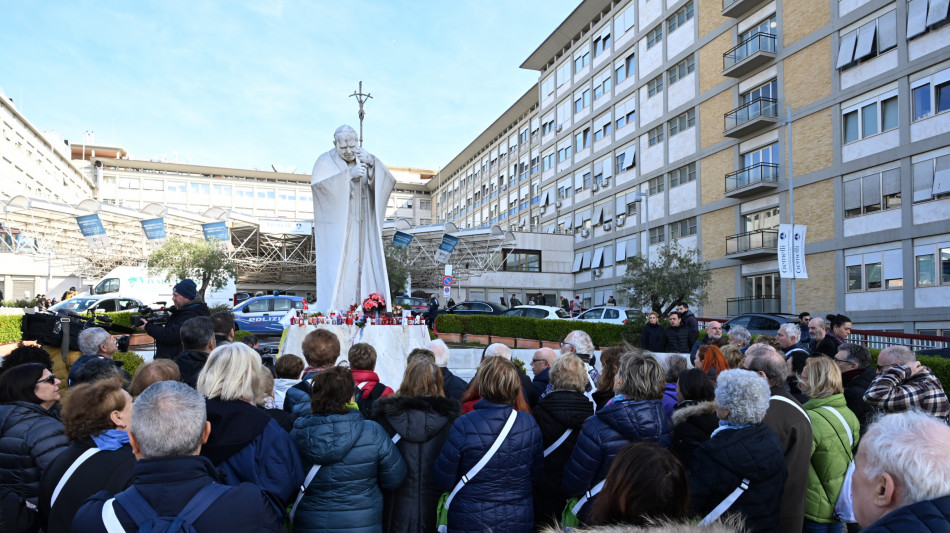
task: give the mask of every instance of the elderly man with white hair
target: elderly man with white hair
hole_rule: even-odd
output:
[[[73,386],[75,381],[76,374],[81,367],[88,362],[94,359],[101,358],[112,360],[114,355],[118,349],[116,339],[109,332],[102,328],[98,327],[85,329],[78,335],[78,342],[82,356],[73,363],[68,374],[68,380],[69,386]],[[128,373],[121,369],[123,362],[119,361],[113,361],[116,367],[118,367],[127,380],[131,379]]]
[[[435,339],[427,344],[426,348],[434,354],[436,365],[440,368],[443,378],[443,385],[446,396],[460,401],[469,385],[467,381],[455,375],[448,369],[449,355],[449,348],[443,340],[439,339]]]
[[[589,334],[582,330],[575,330],[570,332],[560,344],[560,349],[561,355],[568,353],[572,353],[580,358],[585,364],[589,378],[588,385],[585,392],[591,393],[596,388],[596,384],[599,378],[599,372],[595,369],[596,359],[594,355],[594,344]],[[547,392],[552,390],[549,384]]]
[[[950,457],[947,453],[947,444],[950,440],[950,427],[917,410],[885,415],[872,424],[862,439],[855,458],[855,467],[852,479],[852,489],[855,515],[864,532],[871,533],[883,532],[950,531]]]

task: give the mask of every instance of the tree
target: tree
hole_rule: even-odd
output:
[[[147,265],[151,275],[165,275],[165,280],[190,278],[196,281],[199,295],[204,298],[206,289],[210,287],[212,291],[222,288],[236,275],[235,263],[228,256],[225,246],[221,243],[197,239],[190,240],[174,237],[168,239],[162,246],[154,250],[148,258]]]
[[[648,306],[655,312],[665,316],[679,301],[686,301],[692,304],[703,304],[707,298],[706,290],[711,280],[711,274],[706,263],[699,260],[699,251],[684,249],[675,240],[659,248],[657,260],[651,263],[644,256],[638,255],[627,260],[627,270],[619,285],[621,289],[626,291],[631,306],[640,308]]]
[[[409,276],[411,271],[409,265],[409,252],[407,247],[397,247],[393,245],[392,241],[386,240],[383,246],[391,295],[397,295],[401,294],[405,291]]]

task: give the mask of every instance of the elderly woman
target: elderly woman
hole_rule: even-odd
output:
[[[689,470],[691,511],[700,516],[706,516],[746,480],[749,486],[725,512],[742,514],[750,531],[761,532],[777,531],[779,523],[779,513],[787,470],[780,440],[768,427],[761,423],[768,409],[770,394],[767,382],[755,373],[745,370],[726,370],[719,375],[715,392],[717,414],[720,419],[720,427],[715,430],[710,439],[696,449]]]
[[[853,459],[859,436],[860,426],[857,418],[847,406],[843,393],[841,373],[836,363],[828,357],[812,357],[807,359],[800,378],[800,390],[809,399],[803,406],[812,422],[813,442],[805,505],[805,531],[841,532],[843,526],[835,517],[834,509],[849,463]]]
[[[564,470],[561,489],[568,496],[580,495],[594,488],[604,479],[619,449],[630,442],[643,441],[657,442],[664,447],[670,447],[670,431],[668,418],[663,408],[661,399],[665,388],[665,372],[661,363],[651,354],[632,355],[628,354],[622,357],[614,385],[615,397],[602,409],[584,423],[576,445]],[[593,500],[589,499],[580,511],[579,516],[584,517]]]
[[[117,377],[76,386],[71,389],[62,411],[63,424],[70,444],[43,474],[40,488],[39,509],[44,530],[49,533],[70,531],[75,513],[87,498],[104,489],[113,495],[126,489],[131,484],[133,469],[136,460],[129,443],[128,430],[131,422],[132,398],[123,388],[123,380]]]
[[[751,335],[745,327],[741,326],[734,326],[728,331],[729,343],[740,348],[743,352],[751,344]]]
[[[363,419],[355,402],[356,390],[350,370],[339,365],[323,369],[314,376],[310,414],[298,419],[292,432],[293,438],[311,469],[315,474],[305,490],[294,518],[295,533],[324,531],[347,532],[382,532],[383,496],[380,489],[392,490],[399,486],[406,474],[406,465],[392,441],[380,425]]]
[[[59,386],[61,381],[42,364],[30,363],[9,368],[0,377],[0,484],[12,488],[20,498],[35,505],[39,492],[40,479],[43,473],[66,448],[67,442],[62,423],[50,409],[60,400]]]
[[[432,471],[453,422],[461,413],[459,401],[445,397],[442,374],[430,352],[428,357],[421,353],[429,350],[413,350],[401,384],[394,395],[375,401],[373,418],[393,437],[399,435],[396,445],[407,465],[407,476],[399,487],[384,492],[383,530],[387,532],[435,532],[437,505],[442,492],[433,480]]]
[[[542,483],[536,487],[534,502],[535,520],[538,524],[554,522],[560,519],[564,499],[561,492],[562,471],[572,453],[584,421],[594,413],[594,407],[584,393],[587,382],[586,371],[582,360],[572,354],[567,354],[555,360],[550,372],[550,381],[555,389],[541,399],[533,413],[541,431],[544,449],[544,475]],[[607,358],[602,357],[602,362]]]
[[[529,413],[514,410],[514,405],[521,389],[521,383],[517,367],[504,357],[488,357],[482,363],[477,373],[479,393],[482,399],[475,404],[473,412],[460,417],[454,422],[434,468],[434,479],[445,490],[453,490],[456,486],[487,453],[510,419],[514,417],[509,431],[495,453],[480,472],[467,480],[451,502],[448,511],[448,530],[454,532],[531,533],[534,529],[532,486],[540,480],[543,473],[542,436],[534,419]]]
[[[254,403],[261,388],[261,361],[257,352],[242,343],[233,343],[216,348],[211,353],[197,380],[197,391],[207,398],[207,416],[212,428],[208,440],[201,448],[201,455],[208,458],[225,475],[223,482],[230,485],[246,482],[253,483],[270,492],[283,505],[292,500],[304,478],[304,472],[299,453],[290,436],[271,416],[256,407]]]

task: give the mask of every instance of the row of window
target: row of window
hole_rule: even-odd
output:
[[[846,256],[846,279],[848,292],[864,292],[903,288],[904,280],[902,260],[902,253],[900,249]],[[915,285],[920,288],[950,285],[950,247],[943,245],[915,246]]]

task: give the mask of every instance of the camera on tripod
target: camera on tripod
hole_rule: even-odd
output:
[[[165,325],[170,317],[170,313],[165,308],[165,301],[155,302],[160,305],[159,309],[153,309],[148,306],[139,306],[135,314],[130,317],[130,322],[134,327],[138,325],[142,319],[147,321],[152,324],[159,325]]]
[[[93,327],[100,327],[111,333],[119,333],[124,334],[116,339],[119,351],[128,351],[129,335],[134,329],[124,326],[114,324],[112,318],[104,315],[91,314],[84,316],[71,311],[60,310],[56,313],[46,312],[39,312],[25,315],[21,325],[24,340],[36,340],[46,345],[59,346],[63,344],[64,321],[69,323],[69,350],[79,350],[78,335],[82,330]]]

